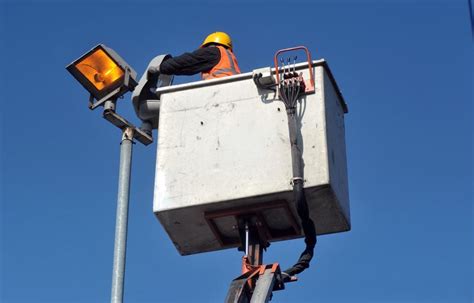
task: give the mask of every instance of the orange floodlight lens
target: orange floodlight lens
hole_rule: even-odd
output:
[[[112,84],[124,75],[123,69],[112,60],[103,49],[99,48],[86,57],[82,60],[75,64],[76,69],[99,91],[100,91]]]

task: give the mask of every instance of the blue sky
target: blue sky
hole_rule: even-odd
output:
[[[346,119],[346,136],[352,223],[352,231],[320,237],[312,267],[300,275],[300,280],[274,295],[273,302],[472,302],[473,276],[472,142],[473,48],[467,1],[281,1],[177,2],[131,1],[4,1],[0,2],[1,74],[1,145],[0,190],[1,194],[0,239],[1,255],[0,302],[107,302],[110,296],[120,132],[102,119],[100,111],[87,110],[87,94],[67,72],[65,66],[98,43],[104,43],[114,49],[141,74],[153,56],[166,53],[177,55],[196,48],[208,33],[221,29],[232,36],[241,69],[245,71],[272,65],[272,56],[278,49],[298,45],[307,45],[315,58],[326,58],[350,108]],[[134,148],[125,293],[125,302],[222,302],[231,280],[239,274],[241,253],[235,249],[183,257],[179,255],[152,212],[152,204],[156,145],[145,147],[137,143]],[[303,247],[302,239],[272,244],[265,258],[266,262],[280,262],[284,268],[294,263]],[[136,122],[128,95],[119,103],[119,111]],[[177,77],[176,83],[195,81],[198,77]]]

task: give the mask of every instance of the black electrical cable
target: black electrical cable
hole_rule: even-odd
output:
[[[289,281],[294,275],[302,272],[310,266],[310,262],[314,254],[314,250],[317,240],[314,223],[309,216],[309,210],[304,190],[303,169],[303,162],[301,150],[298,148],[297,135],[298,132],[296,107],[301,87],[299,81],[286,81],[283,79],[279,86],[279,90],[280,96],[285,105],[287,111],[291,149],[293,176],[293,193],[297,212],[300,219],[302,228],[305,236],[305,241],[306,247],[295,264],[281,273],[284,275],[284,281]]]

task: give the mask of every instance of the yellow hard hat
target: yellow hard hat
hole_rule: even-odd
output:
[[[227,33],[223,32],[215,32],[209,35],[208,35],[204,41],[201,45],[201,47],[203,47],[211,43],[221,44],[222,45],[226,46],[232,50],[232,41],[230,37]]]

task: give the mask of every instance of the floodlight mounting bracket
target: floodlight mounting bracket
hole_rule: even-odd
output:
[[[125,71],[123,84],[100,99],[94,102],[95,98],[92,94],[90,94],[89,101],[89,109],[93,110],[100,106],[103,106],[103,118],[122,130],[129,129],[133,131],[133,138],[145,145],[150,145],[153,141],[153,139],[151,131],[142,129],[136,126],[120,115],[116,113],[116,103],[118,98],[122,98],[125,93],[129,91],[133,91],[138,84],[132,76],[132,72],[130,68],[126,66]]]
[[[137,139],[141,143],[145,145],[145,146],[150,144],[153,142],[153,138],[151,132],[149,133],[137,127],[127,120],[115,112],[115,109],[109,108],[104,110],[103,115],[104,119],[110,122],[114,125],[122,130],[129,129],[133,130],[133,138]]]

